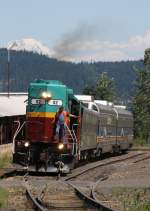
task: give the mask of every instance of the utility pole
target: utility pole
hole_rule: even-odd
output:
[[[8,47],[7,51],[8,55],[7,62],[7,95],[9,99],[10,93],[10,50]]]
[[[12,43],[9,47],[8,45],[7,52],[7,84],[8,82],[7,87],[7,95],[9,99],[10,95],[10,51],[12,48],[17,46],[17,43],[16,42]]]

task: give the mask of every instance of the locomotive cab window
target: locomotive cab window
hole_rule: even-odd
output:
[[[98,111],[98,110],[96,106],[94,105],[92,105],[92,110],[99,112]]]

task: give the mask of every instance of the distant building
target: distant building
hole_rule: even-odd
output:
[[[21,123],[25,121],[26,106],[27,98],[27,93],[10,93],[9,96],[9,98],[7,93],[0,93],[0,144],[12,143],[11,142],[15,131],[17,127],[16,121],[20,121]],[[24,134],[21,135],[24,136]]]

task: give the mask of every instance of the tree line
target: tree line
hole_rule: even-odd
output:
[[[129,105],[129,102],[134,115],[134,131],[135,137],[139,137],[146,142],[150,142],[150,72],[150,50],[145,50],[144,65],[142,60],[138,61],[104,62],[98,62],[86,63],[88,62],[75,63],[60,61],[41,55],[34,53],[23,51],[10,51],[10,91],[15,92],[27,92],[29,83],[37,79],[59,80],[74,90],[75,94],[91,94],[97,99],[112,101],[116,103],[125,103]],[[7,49],[0,49],[0,92],[7,92]]]
[[[135,82],[136,90],[135,94],[133,98],[133,104],[134,124],[134,133],[135,137],[140,138],[145,144],[150,143],[150,49],[146,49],[145,51],[144,60],[144,65],[145,65],[143,69],[138,69],[137,72],[137,77]]]
[[[133,90],[133,81],[135,80],[136,74],[135,68],[143,68],[143,61],[137,61],[105,62],[93,62],[89,63],[85,62],[75,63],[60,61],[45,56],[30,52],[22,51],[14,51],[10,50],[10,91],[21,91],[26,92],[28,88],[30,82],[36,79],[40,79],[59,80],[74,90],[75,94],[81,94],[85,87],[90,86],[95,86],[98,80],[101,73],[106,72],[109,78],[113,79],[115,83],[115,88],[117,95],[121,99],[127,101],[130,97]],[[7,49],[0,49],[0,91],[2,92],[7,91]]]
[[[134,118],[134,137],[139,139],[141,144],[145,144],[150,143],[150,49],[146,49],[148,50],[145,50],[144,61],[144,68],[136,69],[135,90],[135,91],[132,96],[132,100],[130,102],[130,109],[132,110]],[[114,78],[109,78],[106,72],[103,72],[100,76],[95,86],[88,86],[83,90],[83,94],[86,94],[93,95],[95,99],[107,100],[107,101],[116,103],[118,104],[120,99],[117,96],[117,94],[115,90],[115,83],[113,79]]]

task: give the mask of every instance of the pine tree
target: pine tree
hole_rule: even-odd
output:
[[[113,79],[110,79],[107,74],[108,73],[104,72],[101,74],[96,86],[96,99],[111,101],[113,101],[115,96],[114,89],[114,83]]]
[[[85,95],[91,95],[95,97],[95,87],[93,86],[86,86],[83,91],[82,93]]]
[[[139,137],[145,141],[146,143],[150,142],[150,99],[150,50],[146,49],[144,59],[145,69],[141,69],[137,71],[136,88],[136,93],[134,97],[133,105],[134,123],[134,131],[135,137]]]

